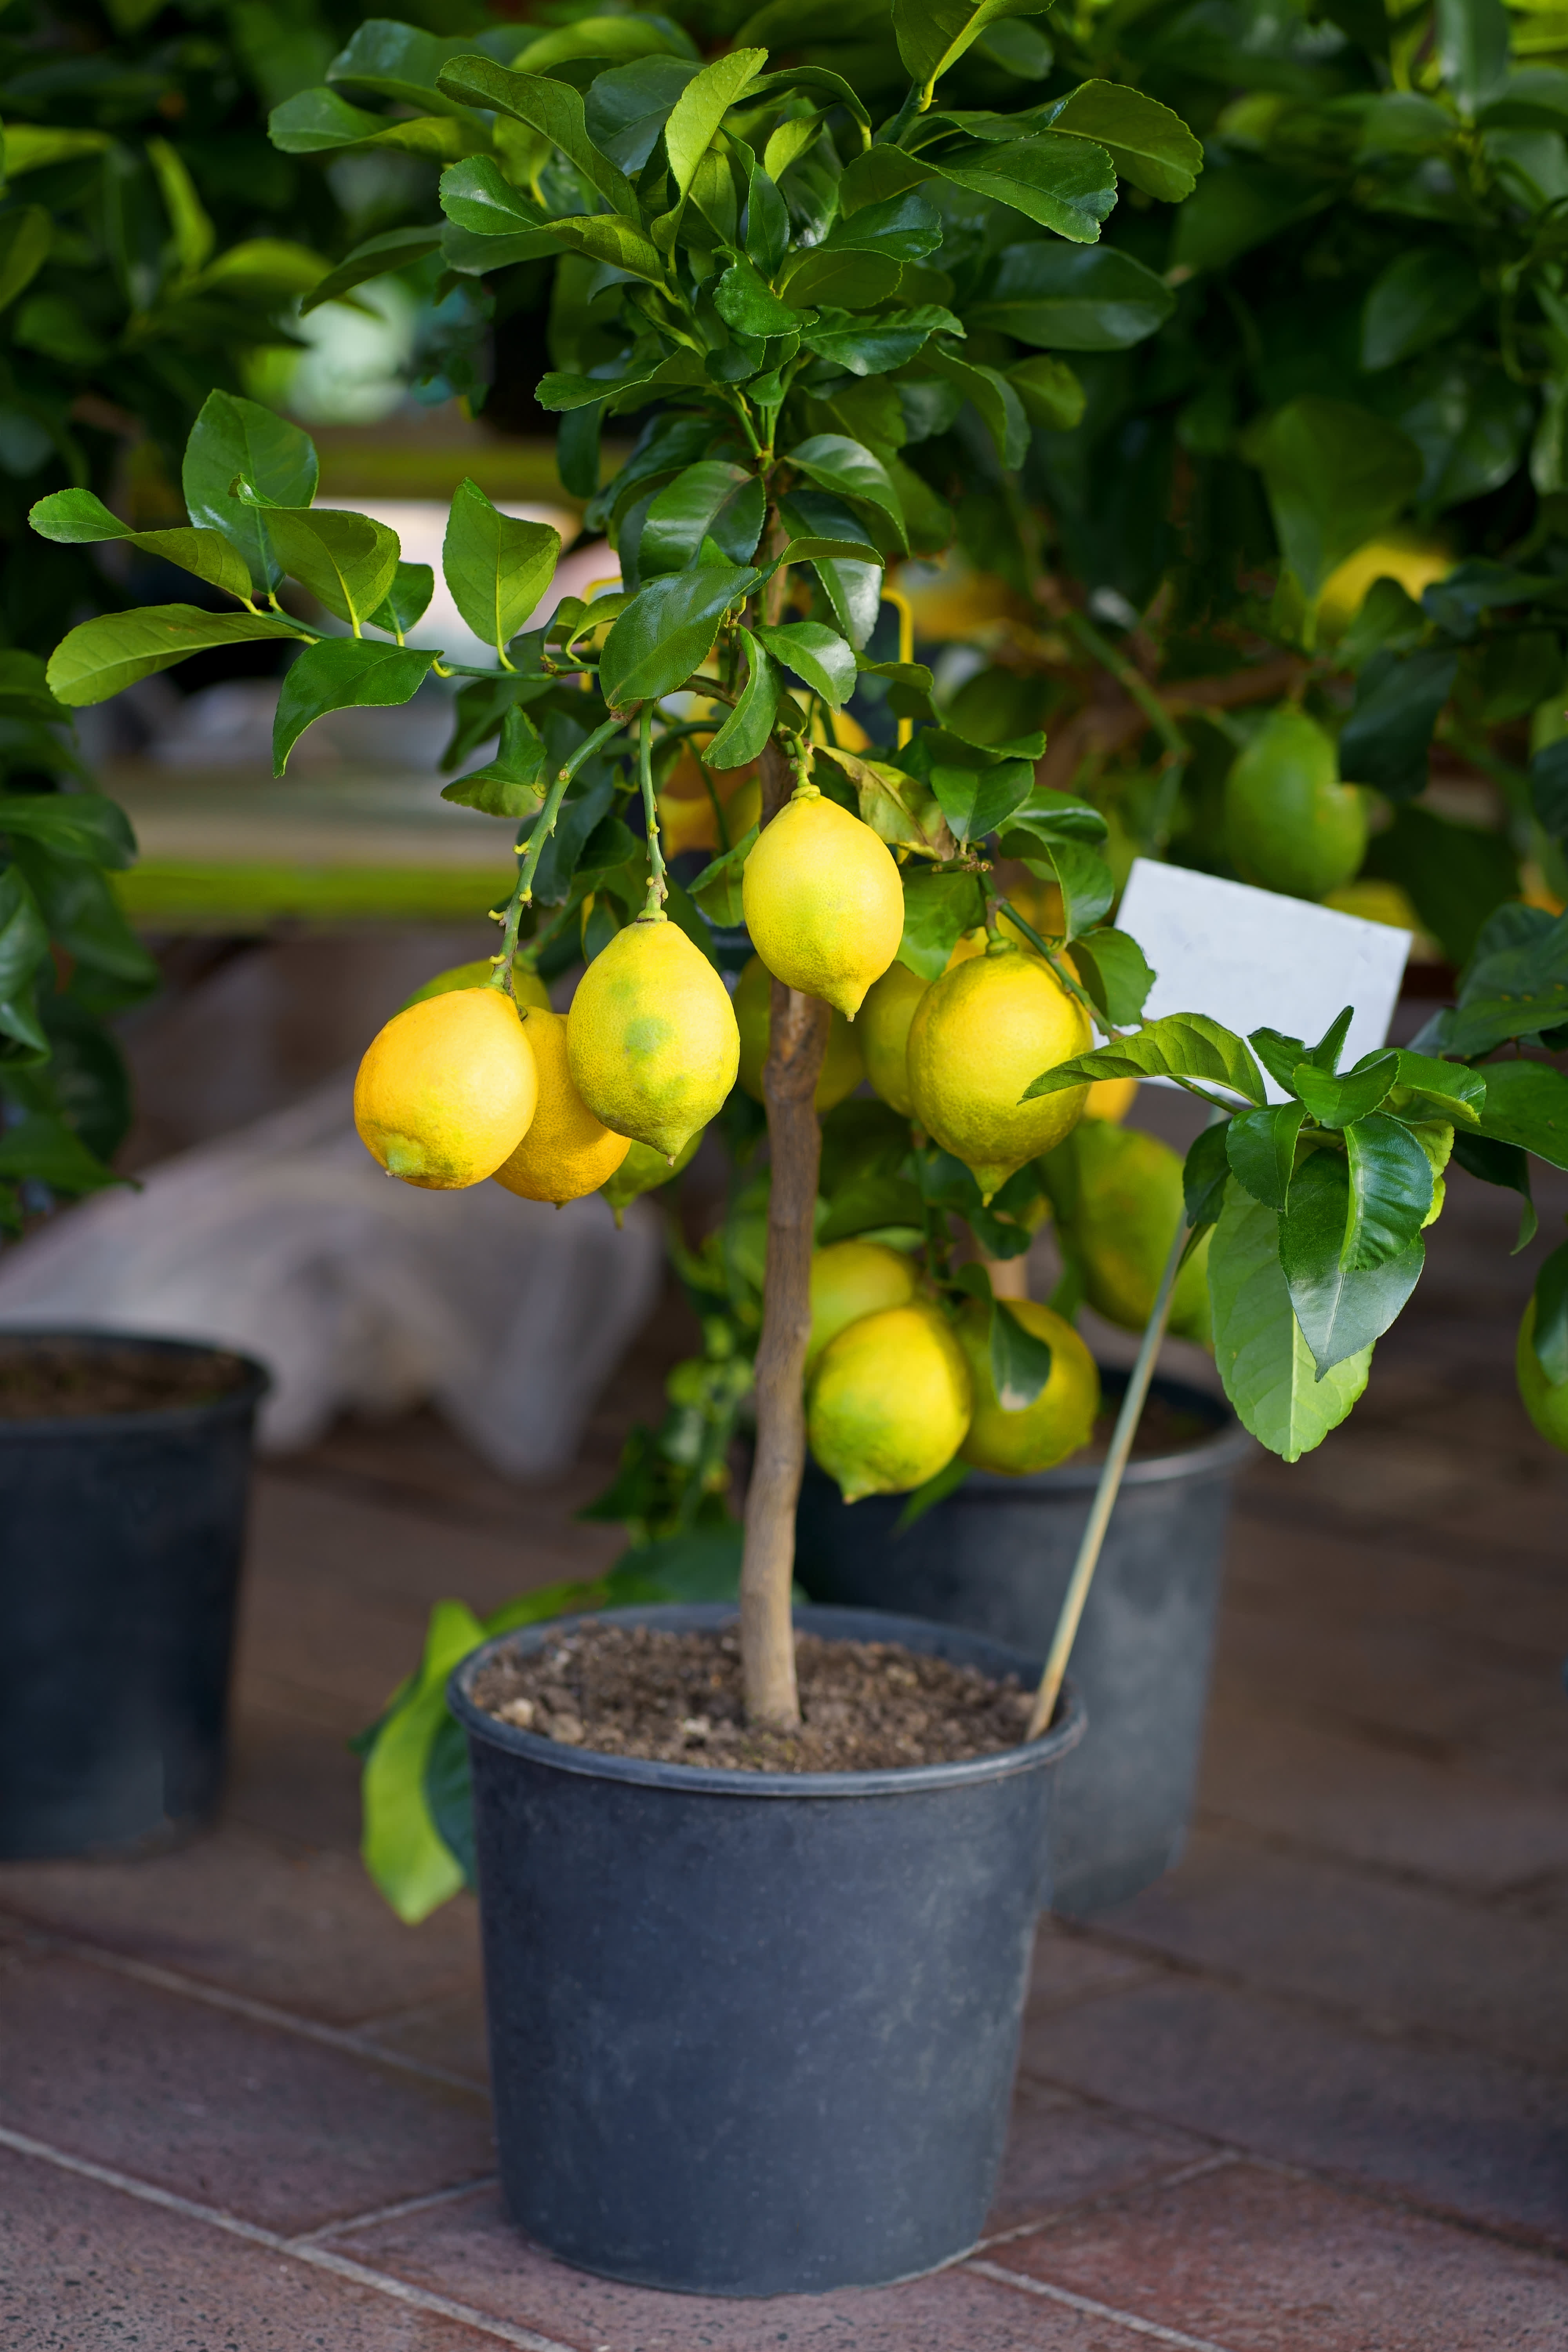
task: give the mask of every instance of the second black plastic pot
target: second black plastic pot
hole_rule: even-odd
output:
[[[1055,1910],[1084,1916],[1126,1900],[1180,1858],[1192,1807],[1208,1692],[1234,1475],[1252,1446],[1225,1402],[1182,1382],[1156,1379],[1152,1393],[1195,1423],[1198,1441],[1173,1452],[1134,1457],[1123,1479],[1070,1664],[1088,1714],[1088,1735],[1060,1771],[1053,1869]],[[847,1507],[831,1480],[809,1463],[797,1513],[795,1578],[813,1600],[962,1624],[1037,1657],[1047,1653],[1100,1474],[1097,1465],[1068,1462],[1053,1471],[1013,1479],[972,1471],[963,1486],[900,1534],[896,1528],[906,1496],[870,1497]],[[1126,1374],[1103,1371],[1107,1400],[1120,1399]]]
[[[535,1651],[581,1620],[566,1620],[500,1637],[461,1664],[449,1697],[469,1737],[491,2064],[502,2184],[514,2219],[566,2262],[628,2282],[703,2294],[757,2296],[875,2284],[926,2271],[966,2251],[980,2234],[1001,2161],[1037,1911],[1047,1889],[1050,1805],[1057,1768],[1079,1738],[1083,1717],[1071,1694],[1042,1740],[966,1762],[870,1773],[786,1775],[655,1763],[561,1746],[489,1717],[468,1696],[477,1670],[500,1650]],[[1001,1675],[1038,1672],[1027,1658],[962,1631],[859,1612],[806,1608],[796,1623],[830,1638],[889,1640]],[[682,1630],[732,1622],[724,1604],[606,1612],[611,1621]]]

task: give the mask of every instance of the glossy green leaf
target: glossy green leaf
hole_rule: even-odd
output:
[[[1011,760],[962,766],[939,760],[931,762],[929,782],[957,841],[975,843],[1005,824],[1028,797],[1035,782],[1033,764],[1025,760]]]
[[[479,236],[448,220],[439,237],[440,255],[445,267],[458,276],[481,277],[512,267],[516,262],[556,258],[561,253],[561,241],[550,227],[523,231],[509,236]],[[604,397],[602,385],[593,395],[595,400]]]
[[[1163,1076],[1189,1079],[1202,1086],[1217,1086],[1259,1107],[1266,1101],[1263,1078],[1245,1041],[1206,1016],[1181,1013],[1162,1017],[1134,1034],[1115,1040],[1040,1076],[1026,1090],[1025,1100],[1098,1079]]]
[[[726,323],[742,334],[763,337],[797,333],[802,326],[802,314],[773,293],[752,263],[742,255],[733,258],[714,288],[713,305]]]
[[[118,1177],[64,1120],[48,1111],[33,1109],[0,1134],[0,1180],[18,1181],[27,1179],[43,1183],[60,1195],[79,1197],[129,1180]]]
[[[742,604],[757,577],[752,572],[730,565],[707,564],[655,580],[638,593],[609,631],[600,657],[599,688],[612,710],[622,710],[677,690],[710,654],[726,610]]]
[[[916,1186],[895,1175],[869,1174],[859,1176],[834,1194],[831,1206],[815,1238],[818,1248],[890,1226],[923,1230],[924,1217],[921,1192]]]
[[[919,89],[926,92],[993,26],[1010,17],[1043,14],[1050,0],[892,0],[893,28],[902,63]]]
[[[369,624],[401,637],[419,622],[427,609],[434,593],[434,571],[430,565],[399,561],[388,593],[368,618]]]
[[[595,145],[586,130],[583,95],[568,83],[539,74],[512,71],[474,53],[453,59],[442,68],[437,87],[447,95],[477,108],[492,110],[524,122],[549,140],[606,200],[614,212],[634,220],[640,216],[635,188],[624,173]]]
[[[1554,1388],[1568,1382],[1568,1243],[1550,1254],[1540,1267],[1533,1288],[1534,1319],[1531,1343],[1547,1381]]]
[[[374,115],[350,104],[332,90],[323,87],[300,92],[274,108],[268,119],[268,135],[273,144],[285,153],[308,154],[348,148],[381,147],[397,150],[435,162],[451,162],[486,147],[485,133],[473,120],[458,114],[426,115],[407,120]]]
[[[39,1024],[32,991],[33,979],[48,950],[48,931],[39,907],[20,870],[14,865],[0,873],[0,1036],[29,1056],[45,1057],[49,1050],[47,1039]]]
[[[691,188],[700,161],[707,152],[727,110],[740,100],[767,61],[766,49],[737,48],[715,59],[694,77],[674,104],[665,127],[665,144],[676,195],[683,200]]]
[[[1176,298],[1162,278],[1128,252],[1110,247],[1087,248],[1035,241],[1004,247],[988,294],[965,310],[972,326],[995,328],[1024,342],[1047,348],[1104,351],[1130,348],[1156,331],[1173,313]]]
[[[904,929],[896,959],[929,983],[941,977],[960,937],[984,919],[984,898],[977,878],[973,875],[935,873],[911,865],[904,869]]]
[[[374,16],[359,24],[347,43],[327,68],[327,80],[429,111],[451,110],[452,103],[438,90],[438,77],[445,63],[475,48],[483,48],[503,58],[515,47],[515,37],[507,31],[477,40],[440,36],[411,23]]]
[[[1053,108],[1047,118],[1054,129],[1095,141],[1109,152],[1119,174],[1146,194],[1174,204],[1192,194],[1204,162],[1202,145],[1181,117],[1141,89],[1125,83],[1094,80],[1084,83]]]
[[[251,589],[250,574],[242,556],[226,537],[212,529],[177,528],[138,532],[122,522],[89,489],[74,488],[57,492],[35,504],[28,518],[32,527],[42,537],[66,545],[126,541],[149,554],[179,566],[240,600],[248,600]]]
[[[691,387],[710,388],[710,383],[695,354],[682,349],[653,366],[614,378],[594,378],[560,372],[548,373],[534,389],[539,406],[552,411],[565,411],[602,403],[607,415],[647,404],[664,392]]]
[[[1479,1133],[1499,1142],[1514,1145],[1555,1167],[1568,1170],[1568,1076],[1547,1062],[1510,1058],[1485,1066],[1487,1090]]]
[[[1018,397],[1028,424],[1052,431],[1070,431],[1081,422],[1085,413],[1087,396],[1081,380],[1067,363],[1044,354],[1015,363],[1005,371],[1006,379]]]
[[[1027,423],[1019,395],[1006,377],[994,369],[960,359],[933,342],[925,354],[926,364],[954,385],[975,406],[989,433],[1002,465],[1011,470],[1021,466],[1028,446]]]
[[[1394,519],[1412,498],[1422,476],[1420,457],[1405,436],[1368,411],[1347,403],[1307,394],[1278,410],[1251,443],[1251,455],[1263,472],[1282,554],[1310,605],[1315,603],[1324,583],[1340,562]],[[1348,767],[1342,772],[1352,781],[1370,781]]]
[[[1287,1208],[1298,1139],[1306,1113],[1301,1103],[1292,1102],[1247,1111],[1233,1117],[1221,1131],[1229,1168],[1252,1198],[1278,1213]]]
[[[592,214],[561,216],[550,223],[550,232],[574,250],[607,267],[658,286],[664,282],[666,272],[662,256],[637,221],[623,215]]]
[[[765,518],[765,491],[762,478],[743,467],[724,459],[706,459],[688,467],[657,494],[647,512],[637,552],[637,566],[643,578],[683,570],[697,559],[704,539],[710,539],[732,562],[746,563],[755,552]]]
[[[0,310],[9,306],[29,285],[47,258],[52,235],[49,215],[41,205],[25,205],[0,215]]]
[[[1216,1362],[1226,1395],[1246,1429],[1270,1451],[1290,1463],[1312,1449],[1345,1418],[1364,1389],[1371,1361],[1371,1344],[1338,1363],[1321,1380],[1296,1319],[1279,1256],[1279,1220],[1275,1213],[1252,1200],[1233,1178],[1209,1245],[1208,1275]]]
[[[795,313],[823,308],[856,312],[869,310],[896,295],[902,274],[900,264],[889,256],[853,248],[840,249],[825,247],[807,250],[788,267],[783,284],[789,306]]]
[[[1501,0],[1436,0],[1435,16],[1437,56],[1443,78],[1467,114],[1472,114],[1479,104],[1499,94],[1506,85],[1510,47],[1510,20]]]
[[[440,207],[448,219],[479,236],[510,236],[545,226],[549,217],[537,204],[511,185],[492,156],[479,154],[455,164],[442,173],[439,190]]]
[[[1229,1121],[1222,1121],[1205,1127],[1190,1146],[1184,1159],[1183,1175],[1184,1212],[1188,1226],[1196,1233],[1218,1222],[1231,1172],[1227,1153]]]
[[[1044,842],[1026,861],[1039,877],[1057,880],[1064,906],[1064,940],[1075,943],[1080,933],[1089,930],[1109,911],[1117,891],[1110,867],[1095,851],[1076,841]]]
[[[598,149],[624,172],[639,173],[652,154],[678,98],[700,68],[694,60],[658,54],[613,67],[596,76],[585,93],[585,129]],[[638,20],[628,16],[616,21],[630,26]]]
[[[769,739],[779,707],[783,686],[767,647],[758,642],[767,632],[753,633],[742,626],[738,632],[747,660],[747,678],[737,701],[703,754],[707,766],[722,771],[743,766],[757,758]]]
[[[1424,1265],[1424,1246],[1417,1236],[1394,1255],[1366,1267],[1351,1261],[1352,1235],[1361,1229],[1352,1220],[1352,1190],[1347,1159],[1332,1150],[1312,1152],[1294,1175],[1288,1209],[1279,1223],[1279,1257],[1296,1318],[1321,1376],[1363,1352],[1392,1325],[1413,1291]],[[1431,1167],[1425,1165],[1430,1202]]]
[[[880,314],[871,319],[843,310],[825,310],[818,314],[816,324],[803,328],[800,340],[807,350],[858,376],[869,378],[907,365],[927,344],[932,334],[963,331],[954,314],[939,306],[928,305],[916,310]]]
[[[900,545],[907,545],[901,512],[897,496],[883,467],[863,446],[842,435],[815,435],[785,452],[786,462],[819,488],[856,504],[871,507],[884,516]]]
[[[503,714],[498,754],[490,762],[443,787],[442,798],[485,814],[515,820],[538,813],[543,791],[545,748],[540,734],[524,709],[515,704]]]
[[[393,585],[401,554],[396,532],[368,517],[342,509],[264,506],[268,538],[285,571],[310,592],[331,614],[357,626],[369,618]]]
[[[193,653],[266,638],[299,641],[300,631],[290,624],[265,614],[209,613],[193,606],[174,604],[100,615],[71,629],[50,658],[47,674],[50,690],[61,703],[75,708],[99,703],[140,679],[172,667]]]
[[[760,625],[755,635],[766,649],[835,709],[840,707],[854,691],[858,675],[855,653],[837,632],[816,623],[801,622],[772,626]]]
[[[136,844],[128,818],[114,801],[97,793],[0,793],[0,833],[31,841],[58,857],[83,860],[104,867],[122,869],[135,862]]]
[[[1534,1238],[1540,1223],[1532,1195],[1529,1156],[1518,1146],[1496,1141],[1467,1132],[1455,1132],[1453,1156],[1455,1162],[1479,1180],[1512,1191],[1521,1197],[1521,1223],[1512,1254],[1517,1255]]]
[[[1471,256],[1447,247],[1428,247],[1401,254],[1384,268],[1367,293],[1362,321],[1361,365],[1368,374],[1384,370],[1449,337],[1486,298]]]
[[[1320,1127],[1337,1130],[1379,1108],[1399,1078],[1399,1055],[1387,1048],[1366,1057],[1353,1071],[1337,1076],[1303,1061],[1292,1070],[1289,1084],[1292,1090]]]
[[[760,833],[756,824],[696,876],[690,886],[690,896],[710,921],[721,928],[735,928],[743,921],[742,877],[745,861]]]
[[[433,1607],[423,1658],[416,1676],[397,1693],[375,1736],[363,1769],[362,1854],[367,1873],[399,1917],[412,1926],[460,1890],[465,1879],[461,1864],[437,1832],[425,1798],[425,1770],[437,1729],[447,1715],[446,1685],[454,1667],[484,1641],[485,1630],[465,1603],[443,1601]]]
[[[192,524],[219,530],[243,556],[256,589],[264,593],[277,584],[282,575],[260,512],[232,496],[231,486],[242,477],[265,501],[285,507],[309,507],[316,494],[319,464],[310,436],[275,412],[237,395],[216,390],[207,397],[188,438],[183,460],[182,487]]]
[[[561,550],[560,535],[552,526],[502,514],[471,478],[464,478],[453,498],[442,551],[443,572],[458,609],[475,635],[501,652],[536,608],[552,582]]]
[[[815,491],[795,491],[779,499],[780,518],[790,535],[788,561],[811,562],[846,636],[857,649],[865,646],[879,614],[882,579],[881,559],[865,542],[863,528],[841,502]]]
[[[924,664],[875,661],[858,652],[855,657],[857,671],[888,681],[888,705],[896,717],[921,719],[934,726],[939,717],[932,697],[933,680],[931,670]]]
[[[327,638],[307,647],[287,669],[281,684],[273,730],[273,773],[283,774],[289,755],[300,734],[316,719],[337,709],[398,706],[413,698],[438,654],[357,639]]]
[[[1172,255],[1174,265],[1190,272],[1224,270],[1246,253],[1264,244],[1289,226],[1323,209],[1333,200],[1334,182],[1320,173],[1309,176],[1260,160],[1229,158],[1219,149],[1211,151],[1201,184],[1177,214]]]
[[[942,215],[929,199],[913,189],[894,196],[868,204],[836,219],[818,250],[825,252],[853,251],[870,252],[900,263],[921,261],[935,252],[942,239]]]
[[[1453,688],[1458,665],[1456,654],[1431,646],[1405,656],[1387,651],[1374,655],[1357,679],[1355,701],[1340,739],[1341,772],[1345,781],[1367,784],[1395,800],[1412,799],[1425,790],[1428,776],[1428,754],[1436,719]]]
[[[1439,1116],[1465,1129],[1479,1127],[1488,1099],[1490,1071],[1476,1071],[1463,1065],[1434,1058],[1407,1048],[1397,1049],[1398,1082],[1385,1107],[1396,1116]]]
[[[998,1404],[1004,1411],[1019,1412],[1033,1404],[1044,1391],[1051,1375],[1052,1355],[1048,1342],[1024,1326],[1005,1300],[994,1300],[990,1320],[989,1360],[992,1381]]]
[[[1089,929],[1074,940],[1072,960],[1087,994],[1108,1023],[1118,1027],[1141,1021],[1149,991],[1156,977],[1137,942],[1127,934],[1109,926]]]
[[[410,226],[380,233],[356,246],[341,264],[318,278],[300,300],[300,309],[303,315],[378,277],[405,269],[439,248],[441,240],[439,229]]]
[[[510,62],[521,70],[542,72],[567,61],[594,58],[631,60],[637,63],[689,61],[694,71],[696,54],[689,35],[667,15],[586,14],[549,31],[539,34]],[[589,87],[596,89],[601,75]]]
[[[942,176],[982,197],[1002,204],[1076,243],[1093,244],[1115,203],[1116,174],[1105,149],[1089,141],[1047,131],[1026,140],[999,145],[979,142],[940,158]]]
[[[1400,1121],[1381,1112],[1353,1119],[1345,1129],[1350,1191],[1350,1219],[1342,1253],[1349,1268],[1364,1271],[1402,1256],[1419,1234],[1432,1205],[1435,1181],[1432,1162],[1415,1137]]]

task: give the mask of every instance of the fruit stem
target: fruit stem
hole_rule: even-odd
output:
[[[661,848],[658,808],[651,767],[651,732],[653,704],[649,700],[641,706],[638,719],[637,760],[639,782],[645,815],[649,864],[649,885],[645,912],[653,912],[663,907],[668,895],[665,862]]]
[[[564,796],[574,778],[589,758],[626,723],[621,718],[612,718],[591,734],[572,754],[557,772],[531,831],[520,866],[517,881],[504,916],[502,946],[492,961],[494,968],[489,986],[511,993],[511,971],[522,908],[531,901],[533,881],[546,845],[553,833]]]

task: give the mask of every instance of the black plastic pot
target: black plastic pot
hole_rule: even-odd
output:
[[[235,1606],[242,1556],[254,1413],[268,1381],[261,1366],[209,1348],[116,1333],[2,1331],[0,1347],[8,1356],[35,1342],[57,1350],[220,1360],[237,1383],[207,1401],[85,1416],[0,1419],[0,1859],[37,1858],[157,1846],[197,1825],[212,1810],[221,1783]]]
[[[1224,1401],[1180,1382],[1157,1378],[1152,1391],[1212,1431],[1188,1448],[1131,1461],[1117,1501],[1072,1658],[1072,1674],[1088,1712],[1088,1735],[1059,1772],[1053,1847],[1054,1909],[1081,1916],[1123,1902],[1180,1858],[1190,1816],[1207,1697],[1234,1474],[1252,1445]],[[900,1534],[894,1531],[906,1497],[870,1497],[847,1507],[831,1480],[809,1464],[797,1515],[796,1580],[814,1601],[894,1611],[968,1627],[1037,1657],[1047,1654],[1099,1477],[1098,1466],[1069,1463],[1045,1474],[1012,1479],[973,1471],[962,1487]],[[1102,1370],[1108,1398],[1122,1393],[1126,1373]]]
[[[572,1619],[500,1637],[458,1668],[449,1696],[469,1738],[496,2125],[503,2187],[514,2219],[568,2263],[622,2280],[689,2293],[755,2296],[884,2283],[931,2269],[966,2251],[981,2231],[1001,2160],[1037,1911],[1045,1890],[1054,1769],[1081,1736],[1082,1715],[1071,1693],[1045,1739],[973,1761],[876,1773],[770,1774],[640,1761],[559,1746],[483,1714],[468,1696],[479,1666],[500,1649],[531,1651],[557,1639]],[[1002,1675],[1032,1671],[1017,1654],[957,1630],[837,1610],[803,1609],[796,1622],[828,1637],[889,1640]],[[712,1604],[618,1609],[613,1621],[683,1630],[733,1622],[732,1607]]]

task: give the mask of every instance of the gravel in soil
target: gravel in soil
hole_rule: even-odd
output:
[[[563,1744],[610,1754],[702,1767],[784,1772],[879,1770],[966,1759],[1015,1748],[1026,1730],[1031,1697],[1014,1678],[999,1684],[975,1670],[886,1643],[832,1641],[807,1633],[797,1635],[797,1666],[804,1722],[798,1732],[752,1728],[744,1722],[739,1642],[733,1630],[688,1632],[589,1623],[531,1654],[502,1653],[475,1677],[475,1704],[497,1717]]]
[[[85,1417],[192,1406],[211,1402],[243,1386],[249,1370],[240,1359],[219,1350],[167,1354],[130,1345],[86,1346],[65,1336],[58,1339],[0,1339],[0,1421]]]

